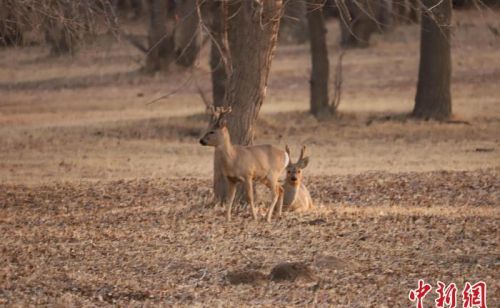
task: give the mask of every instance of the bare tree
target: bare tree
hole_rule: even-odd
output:
[[[419,21],[420,11],[419,0],[392,0],[392,10],[393,20],[402,23],[418,23]]]
[[[122,12],[130,16],[125,17],[139,18],[142,14],[144,10],[144,5],[143,0],[112,0],[113,7],[118,11]]]
[[[27,17],[26,7],[17,2],[13,1],[5,0],[0,0],[0,46],[7,46],[18,45],[23,43],[23,31],[27,24]]]
[[[51,11],[58,12],[59,18],[44,18],[45,41],[51,46],[51,53],[55,55],[66,54],[74,54],[78,46],[78,42],[82,39],[82,35],[83,31],[71,31],[64,23],[65,20],[69,20],[78,16],[80,7],[72,5],[73,3],[52,2],[50,7]]]
[[[405,22],[407,18],[408,12],[408,0],[392,0],[392,9],[394,16],[393,20],[396,21],[401,22]]]
[[[420,21],[420,0],[407,0],[408,2],[408,8],[409,12],[408,13],[409,21],[415,23],[421,22]]]
[[[148,72],[153,72],[161,70],[166,70],[175,59],[174,50],[174,35],[175,19],[173,1],[159,0],[149,0],[149,6],[150,22],[148,38],[149,44],[149,48],[147,55],[145,69]]]
[[[306,0],[287,0],[284,4],[284,13],[282,19],[280,23],[279,38],[280,42],[299,44],[305,43],[308,38],[308,24],[306,14],[307,7]]]
[[[247,145],[253,143],[254,133],[254,124],[264,100],[272,60],[276,46],[279,25],[282,6],[282,0],[245,1],[228,0],[227,31],[229,47],[231,71],[228,78],[225,104],[232,107],[232,112],[228,120],[228,126],[231,132],[232,142]]]
[[[226,18],[227,14],[226,10],[227,8],[222,1],[211,1],[206,4],[205,10],[208,14],[208,31],[211,39],[210,60],[212,87],[213,105],[219,107],[223,105],[225,97],[227,80],[227,76],[229,69],[226,55],[228,46],[227,39]]]
[[[86,37],[96,34],[96,23],[104,21],[110,30],[114,30],[114,16],[110,0],[79,1],[59,0],[48,0],[44,1],[32,0],[2,0],[0,3],[0,40],[5,44],[22,42],[23,31],[38,30],[44,34],[45,41],[51,46],[51,52],[55,54],[74,53],[80,44],[85,41]]]
[[[418,118],[443,120],[449,117],[452,111],[450,86],[451,68],[450,33],[452,9],[452,0],[421,0],[422,4],[422,12],[421,33],[419,74],[413,116]]]
[[[310,81],[310,111],[316,118],[330,115],[331,110],[329,104],[328,90],[329,74],[329,65],[328,52],[326,40],[326,30],[323,12],[323,0],[308,0],[307,17],[310,34],[309,33],[312,67]]]
[[[345,6],[348,11],[349,16],[342,10],[339,11],[340,14],[341,42],[342,47],[367,47],[372,33],[381,32],[389,28],[391,24],[391,9],[392,5],[389,0],[345,0]]]
[[[223,4],[226,13],[224,20],[227,31],[228,53],[225,60],[230,68],[227,80],[225,98],[225,105],[232,107],[232,112],[228,119],[228,128],[231,135],[231,141],[236,144],[248,145],[253,143],[254,135],[254,125],[264,100],[272,60],[276,46],[279,26],[282,10],[282,0],[247,1],[229,0]],[[225,195],[224,189],[225,185],[224,181],[221,177],[214,174],[214,192],[219,199],[223,199]],[[219,169],[220,159],[215,155],[214,162],[215,171]]]
[[[178,20],[175,31],[175,45],[176,63],[185,67],[191,67],[197,59],[201,46],[201,35],[199,19],[197,12],[197,0],[186,0],[177,2],[176,13]]]

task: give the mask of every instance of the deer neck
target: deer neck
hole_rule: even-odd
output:
[[[224,140],[221,144],[216,147],[216,151],[218,151],[221,155],[226,164],[226,165],[233,161],[235,156],[235,151],[234,147],[231,142],[229,135],[225,135]]]
[[[294,203],[294,202],[297,197],[300,186],[300,184],[298,185],[294,185],[287,182],[284,186],[284,193],[283,204],[286,206],[288,206]]]

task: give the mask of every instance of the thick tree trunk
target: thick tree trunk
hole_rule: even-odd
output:
[[[351,20],[341,12],[341,18],[339,18],[341,31],[341,45],[344,47],[368,47],[371,35],[376,32],[382,32],[390,28],[392,21],[392,6],[389,0],[360,0],[356,1],[352,0],[346,0],[345,3],[350,14]]]
[[[228,2],[228,39],[230,55],[231,72],[228,79],[225,103],[233,108],[228,120],[228,126],[233,143],[245,145],[252,144],[254,136],[254,124],[263,102],[266,92],[271,63],[276,46],[282,4],[282,0],[244,1],[232,0]]]
[[[173,32],[175,25],[175,19],[171,7],[169,7],[169,1],[163,0],[149,0],[150,25],[149,30],[149,50],[147,56],[145,70],[148,72],[153,72],[168,69],[169,65],[174,59],[174,39]]]
[[[473,6],[475,0],[453,0],[452,3],[453,7],[456,8],[460,9],[461,8],[469,8]],[[488,2],[486,1],[481,1],[486,4]]]
[[[16,6],[11,3],[7,3],[0,0],[0,46],[9,46],[22,45],[23,41],[23,33],[21,25],[22,23],[19,17],[15,12]]]
[[[134,17],[135,18],[137,18],[141,16],[143,12],[143,1],[141,0],[130,0],[131,7],[133,11]]]
[[[323,0],[309,0],[309,5],[307,9],[307,17],[310,34],[310,49],[312,66],[310,82],[310,111],[316,118],[320,117],[329,116],[331,111],[329,107],[328,87],[329,73],[329,63],[327,46],[326,41],[326,31],[323,13]]]
[[[339,7],[338,9],[336,0],[325,0],[324,3],[323,11],[325,19],[334,18],[339,18],[340,16]]]
[[[212,89],[213,103],[215,107],[223,106],[225,96],[227,80],[227,74],[225,65],[222,53],[226,53],[227,43],[226,41],[227,35],[224,22],[225,18],[224,8],[221,1],[214,1],[206,5],[210,6],[207,8],[211,18],[209,23],[211,40],[210,58],[210,62],[212,85]]]
[[[231,67],[226,86],[225,105],[233,107],[228,119],[228,127],[231,137],[231,141],[235,144],[247,145],[252,144],[254,136],[254,124],[264,100],[272,60],[276,46],[282,5],[282,0],[248,1],[230,0],[224,5],[227,5],[227,16],[231,18],[225,18],[229,49],[228,60]],[[225,181],[220,175],[214,182],[214,191],[217,198],[223,199],[225,195],[217,195],[219,191],[224,191]],[[215,169],[218,170],[218,158],[215,156]]]
[[[392,2],[393,20],[402,23],[418,23],[420,15],[420,5],[419,7],[420,0],[393,0]]]
[[[306,42],[308,38],[308,24],[307,20],[306,15],[307,8],[306,1],[302,0],[289,0],[284,3],[284,13],[280,24],[279,37],[280,43],[282,42],[292,44],[301,44]]]
[[[408,22],[409,14],[409,7],[408,9],[409,0],[394,0],[392,1],[393,13],[394,17],[393,20],[398,22],[401,23],[406,23]]]
[[[452,111],[450,85],[451,69],[450,34],[452,7],[451,0],[423,0],[422,2],[425,7],[422,12],[420,54],[419,74],[413,116],[418,118],[429,119],[443,120],[449,117]],[[425,10],[431,7],[433,8],[431,13]]]
[[[128,17],[137,18],[141,16],[143,11],[143,4],[142,0],[112,0],[112,4],[116,11],[118,11],[127,15],[126,17]]]
[[[23,34],[16,25],[13,25],[8,28],[4,27],[0,29],[0,46],[15,46],[22,45],[23,43]]]
[[[420,0],[408,0],[409,2],[409,21],[415,23],[419,23],[420,21]]]
[[[221,1],[212,1],[205,4],[205,8],[209,15],[208,22],[211,40],[210,59],[209,63],[211,71],[212,91],[212,99],[214,107],[219,107],[224,105],[226,92],[227,78],[229,68],[225,62],[228,58],[227,25],[226,21],[227,15],[227,6]],[[220,165],[220,157],[214,154],[214,168],[213,179],[215,200],[223,200],[226,195],[226,185],[222,180],[222,175]]]
[[[186,67],[191,67],[197,59],[201,46],[201,35],[199,24],[199,19],[196,8],[197,0],[186,0],[178,2],[176,9],[177,15],[179,20],[176,27],[175,36],[175,45],[176,60],[177,64]]]

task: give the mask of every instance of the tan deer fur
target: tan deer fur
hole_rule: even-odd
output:
[[[278,181],[279,177],[284,171],[289,162],[289,157],[287,153],[271,145],[258,145],[250,146],[232,145],[229,133],[226,123],[225,116],[232,111],[230,107],[220,107],[216,109],[212,107],[212,120],[208,130],[200,140],[201,145],[215,147],[216,155],[220,155],[222,172],[227,184],[227,210],[226,217],[229,222],[231,219],[231,211],[235,196],[236,190],[236,183],[243,182],[252,213],[253,218],[257,220],[257,214],[253,198],[253,182],[256,181],[263,183],[271,190],[272,198],[272,202],[267,214],[267,222],[271,221],[273,211],[281,194],[281,187]]]
[[[286,211],[303,212],[313,209],[314,205],[312,199],[308,190],[302,181],[303,177],[303,169],[306,168],[309,162],[309,157],[304,157],[306,148],[307,147],[303,146],[301,152],[299,160],[295,164],[290,161],[286,168],[287,174],[285,182],[283,186],[283,194],[280,198],[278,212],[279,210],[279,216],[281,216],[283,205]],[[290,157],[290,150],[288,146],[286,146],[286,152]]]

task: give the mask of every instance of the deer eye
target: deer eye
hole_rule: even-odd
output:
[[[216,133],[213,131],[211,131],[206,134],[210,135]]]

